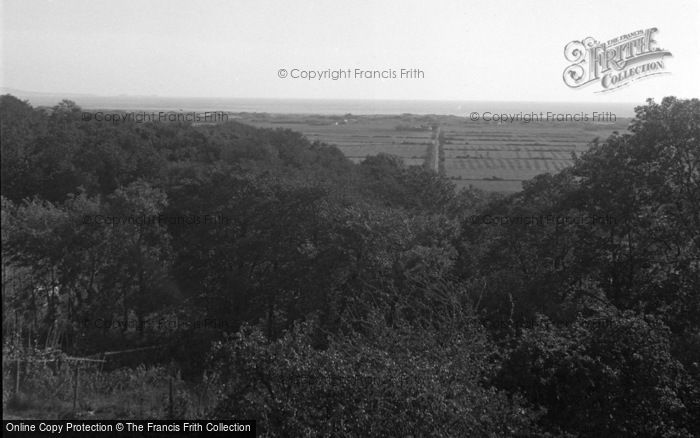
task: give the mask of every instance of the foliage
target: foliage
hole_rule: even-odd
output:
[[[222,386],[222,400],[213,416],[242,418],[256,417],[263,436],[503,436],[533,436],[534,430],[530,425],[536,414],[493,388],[483,386],[481,381],[488,370],[487,354],[488,342],[476,331],[446,334],[404,327],[393,328],[370,318],[372,337],[356,336],[332,339],[326,349],[313,348],[316,328],[311,324],[301,324],[275,341],[268,340],[258,328],[245,326],[234,336],[214,346],[213,358]]]
[[[69,100],[43,110],[8,95],[0,97],[2,172],[3,337],[7,352],[58,348],[73,356],[158,344],[163,352],[142,357],[157,369],[165,358],[175,360],[184,381],[177,391],[182,412],[201,412],[188,385],[199,385],[209,348],[214,343],[212,366],[223,386],[216,413],[260,418],[269,435],[372,435],[547,436],[700,436],[700,234],[700,100],[667,98],[638,107],[628,130],[597,141],[565,171],[534,177],[514,196],[491,195],[470,189],[459,193],[445,176],[382,153],[355,165],[337,149],[288,130],[259,129],[231,121],[215,125],[81,121],[81,108]],[[41,369],[27,375],[40,389],[60,385],[62,373]],[[138,395],[138,385],[122,389],[124,404]],[[138,368],[137,384],[152,385]],[[108,381],[121,381],[117,372]]]
[[[691,388],[691,382],[681,364],[672,356],[669,346],[669,331],[656,319],[627,312],[621,315],[609,315],[577,319],[570,327],[556,327],[543,318],[533,329],[526,329],[501,369],[497,380],[501,386],[524,395],[534,405],[547,407],[547,413],[542,419],[543,423],[584,437],[605,436],[634,437],[638,436],[683,437],[693,436],[686,427],[689,411],[685,403],[690,402],[700,394]]]

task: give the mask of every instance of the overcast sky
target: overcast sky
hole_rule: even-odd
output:
[[[39,92],[214,97],[319,98],[629,102],[665,96],[700,97],[700,2],[696,0],[564,1],[447,0],[443,1],[377,0],[288,0],[284,1],[250,0],[159,1],[141,0],[1,0],[1,86]],[[646,79],[613,93],[595,94],[593,88],[571,89],[564,85],[561,74],[568,64],[563,53],[567,42],[591,36],[601,41],[649,27],[658,27],[657,45],[673,53],[673,58],[664,58],[669,74]],[[312,81],[277,77],[280,68],[318,70],[356,68],[375,70],[414,68],[424,71],[423,79]]]

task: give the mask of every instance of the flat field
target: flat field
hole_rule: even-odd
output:
[[[317,140],[337,146],[352,161],[359,162],[371,155],[386,153],[401,156],[407,165],[421,165],[431,157],[431,149],[439,142],[439,169],[460,188],[471,185],[488,191],[513,192],[520,190],[522,182],[542,173],[555,173],[572,164],[572,153],[584,153],[595,138],[605,140],[613,131],[624,132],[630,120],[619,117],[613,122],[538,121],[522,122],[469,121],[466,117],[427,115],[349,115],[341,116],[253,114],[235,114],[236,120],[256,126],[271,128],[287,128],[302,132],[312,141]]]

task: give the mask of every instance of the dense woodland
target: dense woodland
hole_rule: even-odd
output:
[[[176,366],[186,382],[216,381],[218,398],[207,417],[257,419],[259,433],[266,436],[687,437],[700,435],[700,101],[669,98],[639,106],[628,131],[592,141],[589,152],[575,158],[574,165],[555,175],[545,174],[525,183],[522,192],[507,196],[467,190],[457,193],[448,179],[425,168],[405,166],[399,158],[381,154],[354,165],[332,146],[311,142],[294,131],[258,129],[235,122],[201,126],[184,123],[104,123],[81,120],[81,108],[67,100],[52,108],[36,108],[7,94],[0,99],[2,153],[3,379],[13,376],[7,360],[19,355],[62,354],[87,357],[105,351],[158,345],[163,348],[131,361]],[[474,217],[608,217],[614,220],[494,224]],[[11,383],[3,395],[3,408],[10,399]],[[127,369],[136,363],[112,364]]]

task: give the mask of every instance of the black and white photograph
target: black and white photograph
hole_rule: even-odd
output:
[[[700,2],[696,0],[487,0],[0,0],[0,102],[2,281],[2,435],[9,437],[220,437],[691,438],[700,436]]]

